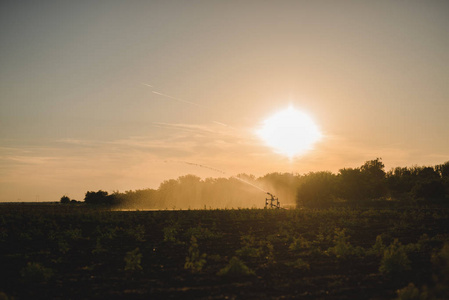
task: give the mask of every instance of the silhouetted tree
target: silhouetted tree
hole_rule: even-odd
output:
[[[96,192],[90,191],[86,192],[86,194],[84,200],[86,204],[99,205],[112,204],[110,200],[112,200],[109,198],[108,200],[108,192],[100,190]]]
[[[65,204],[71,203],[69,202],[71,201],[70,198],[67,196],[65,195],[60,198],[60,203]]]
[[[357,201],[364,200],[365,196],[364,186],[364,182],[359,168],[345,168],[339,170],[338,179],[339,184],[338,189],[338,195],[342,198],[353,202]]]
[[[370,200],[382,197],[387,194],[387,188],[385,176],[384,165],[379,157],[374,160],[367,161],[359,168],[355,168],[341,169],[339,172],[339,196],[349,201],[354,203],[362,201]]]
[[[446,190],[445,186],[441,180],[437,179],[429,179],[417,182],[415,186],[413,187],[412,191],[412,195],[416,198],[423,198],[427,200],[440,200],[444,198],[446,194]]]
[[[449,179],[449,161],[447,162],[443,163],[445,164],[437,165],[435,168],[436,170],[439,174],[441,178],[445,179]]]
[[[364,192],[363,195],[364,199],[374,199],[386,196],[387,190],[385,176],[386,174],[384,168],[385,167],[380,158],[376,158],[375,160],[371,160],[366,162],[360,167],[360,171],[362,176]]]
[[[312,172],[301,177],[301,182],[297,192],[297,204],[302,205],[308,207],[325,207],[329,206],[336,197],[337,177],[336,175],[330,172]]]
[[[391,197],[398,199],[403,199],[411,197],[411,191],[415,183],[414,175],[412,173],[409,169],[405,167],[401,168],[402,167],[397,167],[389,171],[386,175],[386,181],[387,189]]]

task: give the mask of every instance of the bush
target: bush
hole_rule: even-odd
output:
[[[52,278],[54,273],[52,269],[44,267],[41,263],[28,262],[27,266],[22,269],[21,272],[21,276],[24,282],[27,283],[38,283],[45,282]]]
[[[445,243],[442,249],[437,253],[433,254],[431,259],[434,269],[435,293],[438,296],[444,297],[444,295],[449,295],[449,243]]]
[[[188,251],[188,256],[186,257],[186,261],[184,267],[184,269],[189,270],[193,273],[197,273],[201,271],[203,267],[206,262],[206,254],[200,254],[198,246],[196,237],[192,235],[191,240],[191,244]]]
[[[421,294],[420,290],[412,283],[409,283],[409,285],[397,291],[398,298],[395,299],[400,300],[422,300],[426,299],[425,295]]]
[[[372,249],[367,250],[367,253],[372,255],[381,256],[383,255],[385,248],[385,246],[383,242],[381,234],[375,237],[377,238],[376,239],[375,244],[370,248]]]
[[[310,269],[310,265],[307,262],[300,258],[299,258],[293,262],[291,262],[287,263],[287,266],[290,266],[299,270],[301,270],[305,271]]]
[[[298,238],[294,238],[293,242],[291,244],[290,243],[289,250],[294,251],[299,251],[307,249],[310,247],[310,244],[304,237],[300,236]]]
[[[127,233],[132,237],[138,242],[145,242],[145,228],[143,225],[139,224],[139,225],[132,227],[131,227],[127,229]]]
[[[328,249],[328,253],[333,254],[338,258],[348,258],[349,256],[353,256],[358,254],[360,253],[362,249],[352,246],[348,241],[349,237],[351,236],[346,236],[345,231],[347,230],[343,229],[341,230],[337,229],[336,228],[333,242],[334,240],[334,246]]]
[[[66,204],[70,203],[71,199],[67,196],[65,195],[60,198],[60,203],[65,204]]]
[[[15,299],[11,297],[7,297],[9,296],[3,292],[0,292],[0,300],[10,300]]]
[[[219,276],[236,277],[252,275],[256,274],[238,258],[234,256],[235,257],[232,257],[227,266],[220,270],[217,274]]]
[[[124,259],[125,263],[125,271],[141,271],[142,269],[141,263],[142,255],[139,248],[134,249],[134,250],[127,252]]]
[[[253,235],[249,234],[247,235],[243,235],[241,238],[242,244],[242,248],[241,248],[236,251],[237,256],[247,258],[258,258],[262,256],[263,252],[261,245],[261,243],[256,242],[255,238]]]
[[[178,233],[178,225],[174,224],[176,225],[170,225],[166,227],[163,228],[163,233],[164,237],[163,241],[175,244],[183,244],[183,242],[179,241],[177,237]]]
[[[404,246],[395,239],[393,243],[389,247],[385,249],[383,255],[379,269],[380,272],[385,275],[395,275],[411,269],[410,264],[410,260],[409,260]]]

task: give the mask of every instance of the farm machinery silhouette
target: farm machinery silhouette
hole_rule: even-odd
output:
[[[265,193],[271,197],[265,199],[265,209],[269,208],[274,209],[280,209],[280,203],[277,197],[272,194],[268,192]]]

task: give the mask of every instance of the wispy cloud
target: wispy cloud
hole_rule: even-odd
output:
[[[143,85],[151,88],[152,89],[152,93],[158,95],[178,102],[187,104],[199,107],[201,106],[200,104],[189,101],[176,97],[154,90],[154,86],[150,85],[151,84],[142,83]]]
[[[199,107],[202,105],[196,103],[185,100],[178,98],[162,93],[156,91],[152,91],[152,93],[153,93],[160,96],[174,100],[179,102],[188,104],[193,105]]]

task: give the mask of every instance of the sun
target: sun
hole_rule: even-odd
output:
[[[320,130],[310,116],[303,112],[295,109],[292,105],[288,108],[278,112],[264,121],[262,127],[256,133],[267,145],[274,149],[276,153],[288,156],[290,158],[303,154],[312,149],[314,144],[320,140],[322,136]]]

